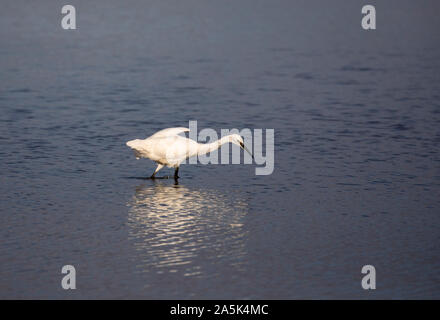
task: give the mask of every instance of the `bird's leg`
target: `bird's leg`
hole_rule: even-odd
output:
[[[180,177],[178,175],[179,167],[177,167],[175,168],[174,179],[178,179]]]
[[[162,164],[158,164],[157,168],[156,169],[153,174],[152,174],[150,178],[153,179],[155,179],[155,175],[162,167],[163,169],[163,165]]]

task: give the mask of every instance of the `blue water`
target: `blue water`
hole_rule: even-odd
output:
[[[0,298],[55,298],[240,299],[349,298],[440,298],[440,39],[439,4],[434,1],[369,1],[377,7],[377,31],[363,31],[360,26],[362,1],[282,1],[71,1],[77,11],[77,31],[61,30],[61,5],[58,1],[6,2],[0,13]],[[137,138],[145,138],[161,128],[187,126],[189,120],[197,120],[199,129],[266,128],[275,129],[275,169],[271,176],[255,176],[255,165],[182,165],[178,186],[173,180],[147,181],[156,165],[148,160],[136,160],[124,142]],[[361,267],[367,264],[376,266],[377,290],[364,291],[361,286]],[[62,265],[75,265],[77,290],[61,289]],[[172,174],[171,169],[162,169],[162,174]]]

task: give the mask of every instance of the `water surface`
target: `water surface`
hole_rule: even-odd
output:
[[[362,1],[309,1],[189,1],[71,1],[78,13],[77,31],[65,31],[60,28],[61,6],[57,1],[3,3],[0,15],[0,226],[0,298],[152,298],[156,299],[215,298],[243,299],[344,298],[440,298],[440,209],[440,38],[437,2],[390,1],[377,3],[378,30],[365,32],[360,26]],[[165,127],[187,126],[189,120],[197,120],[199,129],[268,128],[275,129],[275,170],[271,176],[256,176],[254,165],[182,165],[178,186],[171,180],[144,180],[156,167],[149,160],[136,160],[124,142],[145,137]],[[77,270],[77,290],[66,291],[61,288],[61,266],[72,263]],[[377,291],[361,290],[361,268],[370,263],[377,269]]]

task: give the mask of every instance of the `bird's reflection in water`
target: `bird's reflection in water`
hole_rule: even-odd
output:
[[[129,208],[128,223],[130,237],[136,248],[135,264],[140,271],[161,273],[168,272],[180,272],[186,276],[201,276],[205,272],[215,272],[218,268],[241,269],[245,248],[244,241],[246,236],[243,226],[243,221],[248,209],[248,205],[238,193],[230,192],[230,194],[216,190],[189,188],[182,185],[172,185],[167,182],[150,181],[150,184],[146,184],[136,187],[135,194],[128,204]]]

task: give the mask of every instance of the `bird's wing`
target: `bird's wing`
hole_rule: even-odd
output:
[[[177,127],[175,128],[169,128],[161,130],[152,135],[151,138],[157,138],[164,137],[175,136],[183,132],[187,132],[191,131],[187,128],[183,127]]]
[[[156,137],[147,139],[146,141],[148,144],[147,149],[149,153],[148,158],[159,163],[169,166],[179,165],[183,160],[196,154],[197,153],[198,145],[195,141],[182,136],[174,135],[176,136]]]

